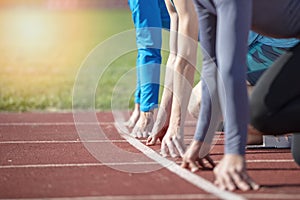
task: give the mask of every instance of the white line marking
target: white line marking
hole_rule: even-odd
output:
[[[125,127],[121,127],[117,124],[115,123],[116,128],[120,133],[120,135],[126,139],[129,143],[148,157],[155,161],[170,171],[174,173],[185,180],[201,189],[218,197],[222,199],[235,200],[242,200],[246,199],[243,196],[226,191],[221,190],[215,186],[215,185],[199,176],[193,173],[186,169],[180,167],[178,164],[163,157],[150,148],[143,144],[138,140],[132,137],[128,134],[125,133],[129,133],[128,129]],[[127,129],[127,131],[123,130]]]
[[[53,167],[51,168],[58,167],[85,167],[102,166],[106,166],[129,165],[142,165],[155,164],[159,164],[161,163],[153,162],[125,162],[123,163],[76,163],[58,164],[33,164],[15,165],[0,165],[0,169],[22,168],[48,168]],[[263,162],[270,162],[267,160],[257,160],[253,160],[249,162],[255,161],[254,162],[254,163]],[[279,162],[294,162],[294,160],[279,160]],[[179,160],[176,164],[180,164]],[[215,163],[218,163],[220,161],[215,161]],[[276,161],[274,160],[274,162],[278,162]]]
[[[103,166],[109,166],[128,165],[158,165],[158,163],[156,162],[124,162],[122,163],[79,163],[61,164],[35,164],[17,165],[2,165],[1,164],[0,169],[7,169],[24,168],[48,168],[67,167],[84,167]]]
[[[195,199],[215,199],[217,198],[212,195],[206,194],[165,194],[159,195],[160,194],[156,195],[124,195],[120,195],[112,196],[114,195],[106,196],[101,196],[79,197],[71,197],[49,198],[29,198],[23,199],[25,198],[11,199],[14,200],[36,200],[40,199],[55,200],[167,200],[171,199],[178,200],[186,199],[184,200]],[[251,199],[284,199],[289,200],[289,199],[293,200],[300,199],[300,194],[286,194],[266,193],[245,193],[243,195]]]
[[[71,125],[75,125],[75,122],[0,122],[0,126],[48,126],[52,125],[59,126]],[[76,125],[112,125],[115,123],[113,122],[76,122]],[[196,126],[196,123],[192,121],[187,121],[185,124],[185,126]]]
[[[127,143],[127,141],[125,140],[84,140],[86,141],[78,140],[68,140],[62,141],[64,140],[59,141],[54,140],[50,141],[0,141],[0,144],[48,144],[65,143],[110,143],[108,142],[117,143]]]
[[[294,162],[292,163],[296,162],[292,159],[282,159],[280,160],[246,160],[246,163],[276,163],[289,162]],[[219,160],[214,160],[215,163],[219,163],[221,161]],[[205,162],[209,163],[206,161],[205,161]]]
[[[289,162],[296,162],[292,159],[283,159],[277,160],[273,159],[271,160],[246,160],[247,163],[266,163],[264,162],[274,163]]]
[[[25,199],[21,199],[24,200],[35,200],[39,199],[56,200],[170,200],[170,199],[178,200],[201,199],[218,199],[212,195],[206,194],[166,194],[164,195],[136,195],[112,196],[104,196],[84,197],[78,197],[54,198],[47,198]],[[17,200],[22,200],[20,199],[19,199]]]
[[[38,143],[42,144],[53,143],[81,143],[85,142],[89,143],[96,142],[128,142],[125,140],[85,140],[87,141],[79,140],[33,140],[8,140],[6,141],[0,141],[0,144],[25,144]],[[186,142],[190,142],[194,139],[190,138],[185,138],[184,141]],[[142,142],[146,142],[145,138],[144,140],[139,140]]]
[[[254,193],[250,194],[245,194],[243,195],[251,199],[286,199],[284,200],[293,199],[300,199],[300,194],[284,194],[268,193]]]
[[[57,126],[74,125],[75,125],[75,122],[9,122],[7,123],[0,123],[0,126],[52,126],[50,125]],[[76,122],[76,125],[113,125],[113,122]]]

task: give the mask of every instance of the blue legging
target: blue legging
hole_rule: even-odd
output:
[[[251,26],[257,32],[271,36],[286,37],[294,37],[300,35],[300,0],[285,0],[287,1],[275,0],[271,1],[265,0],[194,0],[198,14],[199,30],[199,39],[203,49],[202,86],[202,102],[195,134],[195,140],[211,142],[213,136],[217,125],[223,115],[225,122],[225,154],[238,154],[243,155],[245,150],[247,131],[247,126],[249,118],[249,106],[245,82],[246,76],[246,68],[247,36]]]
[[[165,28],[169,29],[170,25],[170,19],[165,5],[164,0],[127,0],[132,13],[132,17],[136,30],[136,41],[138,49],[137,62],[136,60],[137,72],[137,82],[135,96],[135,103],[140,104],[140,111],[146,112],[151,110],[157,107],[158,103],[159,89],[160,73],[161,55],[160,51],[161,45],[161,28]]]

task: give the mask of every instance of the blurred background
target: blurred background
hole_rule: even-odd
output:
[[[70,110],[72,107],[72,91],[75,78],[81,63],[88,54],[95,46],[111,36],[120,32],[133,28],[133,24],[131,18],[131,14],[127,5],[127,0],[0,0],[0,22],[1,26],[0,39],[0,111],[53,111]],[[96,108],[99,110],[105,110],[110,108],[110,94],[113,87],[114,81],[111,77],[106,80],[102,80],[107,86],[106,91],[102,91],[102,95],[96,98]],[[136,53],[134,52],[126,56],[124,56],[118,61],[111,64],[116,66],[109,69],[122,69],[123,72],[135,65],[135,59]],[[116,72],[107,70],[107,73],[114,74]],[[114,79],[119,79],[116,75]]]

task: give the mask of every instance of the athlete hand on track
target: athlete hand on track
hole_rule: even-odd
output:
[[[155,122],[152,130],[149,137],[148,138],[146,142],[146,145],[149,146],[155,145],[157,140],[160,139],[161,143],[165,135],[169,126],[169,115],[164,112],[160,110],[159,110],[156,121]]]
[[[133,128],[136,124],[140,116],[140,106],[139,104],[135,104],[135,107],[128,121],[127,121],[123,124],[129,128]]]
[[[185,151],[184,137],[182,133],[181,135],[179,132],[180,131],[179,128],[174,128],[170,126],[169,127],[164,137],[163,138],[161,146],[161,154],[165,157],[167,157],[169,155],[172,157],[182,157]]]
[[[245,158],[243,156],[239,155],[227,154],[229,155],[225,155],[218,165],[216,166],[214,170],[215,178],[215,185],[217,185],[220,189],[232,191],[236,189],[241,189],[239,190],[245,191],[253,189],[254,190],[258,190],[260,186],[253,181],[247,173],[246,170]]]
[[[168,126],[162,128],[161,130],[157,131],[157,126],[154,125],[154,129],[153,127],[152,131],[147,139],[146,144],[147,146],[151,146],[155,145],[157,140],[159,139],[162,142],[164,136],[168,128]],[[155,134],[152,133],[157,133]]]
[[[204,164],[203,160],[206,160],[211,166],[213,168],[215,167],[215,163],[213,161],[210,157],[208,153],[210,148],[210,145],[203,145],[205,144],[199,141],[193,140],[188,149],[185,153],[183,157],[183,161],[182,162],[181,167],[189,169],[193,172],[195,172],[199,170],[199,167],[205,168],[209,168]]]
[[[147,138],[147,137],[151,131],[153,127],[154,122],[153,115],[153,111],[148,111],[150,112],[140,112],[140,117],[132,131],[131,135],[134,137],[141,138]]]

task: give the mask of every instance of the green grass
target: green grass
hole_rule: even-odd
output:
[[[77,72],[80,68],[82,62],[93,48],[113,35],[133,28],[130,11],[128,10],[92,10],[70,11],[22,10],[18,9],[6,10],[2,9],[0,13],[0,22],[3,26],[0,36],[0,111],[49,111],[68,110],[72,109],[72,92]],[[101,110],[107,110],[111,108],[111,95],[116,83],[123,74],[127,72],[135,66],[136,52],[131,52],[122,56],[110,64],[99,82],[95,99],[96,109]],[[163,53],[164,64],[168,53]],[[130,101],[130,106],[134,105],[132,95]],[[129,99],[123,95],[119,98]],[[195,80],[200,80],[198,75]]]
[[[72,105],[72,91],[77,72],[83,60],[95,46],[111,36],[120,32],[133,28],[130,12],[126,10],[62,11],[28,10],[30,11],[18,10],[2,10],[0,13],[0,23],[4,24],[5,28],[0,35],[0,68],[1,72],[0,77],[0,111],[9,111],[57,110],[66,109],[71,109]],[[103,101],[97,101],[97,109],[108,109],[108,99],[103,99]],[[123,62],[129,63],[125,67],[133,66],[135,62],[135,55],[132,55]],[[43,24],[44,31],[40,33],[30,25],[25,23],[32,23],[32,26]],[[22,32],[25,28],[30,28],[38,33]],[[29,22],[21,21],[21,17],[26,17]],[[39,18],[43,21],[33,21]]]

